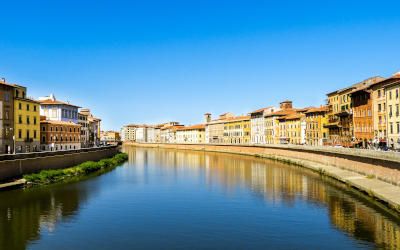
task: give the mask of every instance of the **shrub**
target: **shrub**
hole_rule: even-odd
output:
[[[87,175],[101,170],[114,168],[124,162],[128,159],[128,155],[124,153],[120,153],[111,158],[103,159],[97,162],[91,161],[85,162],[78,165],[77,166],[64,169],[50,170],[43,170],[38,173],[31,174],[22,176],[29,183],[38,185],[59,182],[71,177]]]

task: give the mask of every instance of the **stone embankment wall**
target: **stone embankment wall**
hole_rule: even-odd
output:
[[[331,177],[343,182],[365,193],[400,213],[400,157],[398,153],[388,152],[369,152],[365,150],[337,148],[315,148],[304,146],[278,145],[269,146],[249,145],[238,145],[194,144],[150,144],[127,143],[123,144],[141,147],[149,147],[216,152],[250,155],[277,160],[301,166]]]
[[[19,177],[23,175],[38,172],[45,169],[57,169],[66,168],[77,165],[86,161],[96,161],[113,156],[119,152],[119,148],[116,146],[109,146],[107,147],[94,148],[68,151],[44,152],[31,153],[12,155],[6,155],[0,156],[0,181],[3,181]]]

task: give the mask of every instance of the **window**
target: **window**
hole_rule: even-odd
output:
[[[381,104],[378,104],[378,110],[380,113],[382,109],[381,108]]]
[[[38,124],[37,123],[37,119],[38,118],[34,117],[34,125]]]
[[[389,100],[393,99],[392,98],[392,91],[389,91]]]
[[[390,133],[393,134],[393,123],[390,123]]]
[[[20,128],[18,131],[18,138],[21,139],[22,137],[22,131]]]
[[[378,90],[377,94],[378,92],[378,98],[382,97],[381,96],[381,90]]]
[[[35,104],[33,107],[33,111],[36,112],[37,110],[37,106]]]
[[[28,104],[26,104],[26,110],[29,111],[30,109],[30,105]]]
[[[34,137],[36,140],[37,136],[37,132],[38,131],[34,130]]]
[[[26,120],[27,124],[30,124],[30,117],[28,116],[27,115]]]
[[[30,139],[30,131],[28,129],[26,132],[26,138],[29,139]]]
[[[22,104],[23,103],[19,102],[19,110],[22,110]]]
[[[42,136],[42,142],[45,143],[46,141],[46,137],[44,136]]]
[[[18,118],[19,124],[22,124],[22,115],[19,115],[19,120]]]

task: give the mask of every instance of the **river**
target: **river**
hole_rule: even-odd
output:
[[[129,161],[114,170],[102,175],[66,184],[59,184],[36,188],[0,192],[0,249],[159,249],[374,249],[379,248],[400,249],[400,221],[397,215],[342,184],[303,168],[249,156],[191,151],[126,147],[125,151],[129,154]]]

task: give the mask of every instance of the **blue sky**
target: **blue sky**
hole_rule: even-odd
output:
[[[157,1],[153,0],[141,1],[66,1],[0,1],[2,17],[0,24],[0,75],[9,81],[27,86],[30,95],[36,97],[54,93],[57,98],[85,107],[91,108],[94,113],[103,118],[103,129],[118,129],[125,123],[153,123],[177,120],[187,125],[202,122],[202,113],[211,112],[214,116],[227,111],[240,115],[261,107],[277,104],[280,100],[291,99],[297,107],[324,104],[326,93],[375,75],[388,76],[400,69],[400,24],[400,1],[224,1],[189,1]]]

